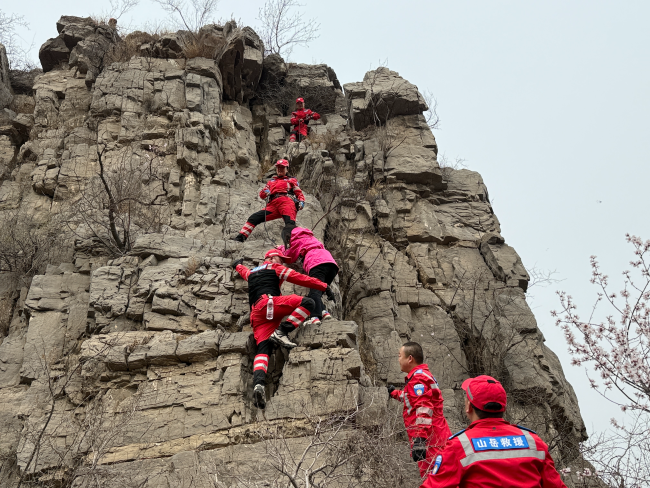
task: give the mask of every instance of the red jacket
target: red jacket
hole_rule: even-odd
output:
[[[318,113],[307,110],[302,109],[292,113],[291,123],[294,127],[294,130],[300,133],[305,136],[308,134],[308,129],[307,125],[310,119],[312,120],[316,120],[320,119],[320,115]]]
[[[467,429],[452,436],[444,450],[437,458],[430,474],[420,488],[479,488],[503,488],[507,487],[530,488],[566,488],[555,468],[553,460],[549,454],[547,445],[532,431],[513,425],[502,419],[486,418],[472,423]]]
[[[429,370],[427,364],[421,364],[412,369],[405,379],[406,383],[404,390],[395,390],[391,393],[391,397],[404,402],[403,417],[409,439],[420,437],[425,438],[429,447],[442,448],[446,442],[451,433],[443,414],[443,398],[437,382]]]
[[[289,257],[289,263],[295,263],[301,256],[303,259],[303,268],[307,274],[313,268],[321,264],[328,263],[332,263],[338,266],[331,253],[325,249],[324,245],[314,236],[312,231],[306,228],[297,227],[292,230],[290,248],[286,249],[284,245],[277,248],[285,255]]]
[[[272,195],[277,194],[289,193],[291,190],[300,201],[305,201],[305,198],[296,178],[288,176],[281,177],[276,175],[271,178],[260,192],[259,195],[262,200]]]
[[[251,270],[242,264],[238,264],[235,269],[240,276],[249,283],[249,301],[251,308],[262,295],[281,296],[281,287],[284,281],[294,284],[323,291],[327,289],[327,284],[313,277],[308,276],[276,263],[266,261]]]

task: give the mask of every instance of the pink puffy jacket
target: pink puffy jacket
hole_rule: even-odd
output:
[[[311,230],[300,227],[296,227],[291,234],[290,248],[286,250],[284,246],[277,246],[283,253],[290,258],[290,263],[296,262],[301,257],[303,257],[303,268],[307,274],[314,267],[326,263],[332,263],[337,264],[330,252],[325,249],[323,244],[319,240],[315,238]]]

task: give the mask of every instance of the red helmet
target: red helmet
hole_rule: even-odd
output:
[[[275,166],[281,166],[289,168],[289,163],[288,161],[284,159],[281,159],[276,162]]]
[[[277,256],[283,259],[283,260],[288,259],[288,256],[284,255],[279,249],[275,248],[273,248],[268,251],[265,255],[265,259],[268,259],[272,257]]]
[[[296,103],[304,103],[304,99],[302,98],[297,98],[296,101]]]

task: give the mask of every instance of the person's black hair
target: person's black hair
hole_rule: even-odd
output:
[[[492,418],[503,418],[505,412],[496,412],[483,410],[478,408],[473,404],[471,404],[479,419]],[[483,408],[495,409],[499,409],[503,406],[497,402],[488,402]]]
[[[422,348],[420,344],[415,342],[408,342],[403,345],[405,357],[412,356],[418,365],[424,363],[424,357]]]

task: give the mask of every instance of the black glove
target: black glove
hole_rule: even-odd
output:
[[[230,263],[232,264],[228,265],[233,269],[235,269],[237,265],[242,264],[244,259],[242,258],[240,258]]]
[[[325,291],[326,295],[329,301],[336,302],[336,298],[334,294],[329,285],[328,285]]]
[[[412,459],[417,462],[422,461],[426,459],[426,454],[427,450],[426,445],[426,439],[419,437],[413,440],[412,455]]]
[[[387,387],[389,395],[398,388],[396,388],[396,387],[392,385],[388,385]]]

